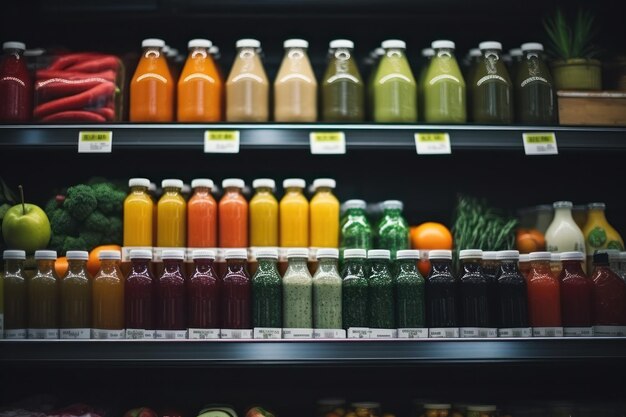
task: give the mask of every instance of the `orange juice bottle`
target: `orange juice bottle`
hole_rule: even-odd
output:
[[[309,203],[303,193],[306,183],[303,179],[292,178],[284,180],[283,187],[285,190],[285,194],[280,202],[280,245],[283,247],[309,247]]]
[[[99,253],[100,267],[92,282],[92,300],[93,312],[92,316],[93,324],[93,338],[124,338],[124,325],[125,321],[124,300],[124,278],[119,266],[121,255],[120,251],[110,250],[104,250]]]
[[[212,180],[208,179],[195,179],[190,183],[194,193],[187,203],[187,247],[200,248],[213,248],[217,247],[217,204],[211,193],[214,184]]]
[[[339,241],[339,231],[340,203],[332,192],[336,185],[335,179],[321,178],[314,181],[313,186],[315,193],[310,203],[310,223],[311,227],[310,231],[311,247],[337,248]]]
[[[213,122],[222,120],[222,98],[223,82],[212,56],[209,52],[213,42],[205,39],[194,39],[188,42],[189,54],[187,60],[178,81],[177,120],[183,122]]]
[[[154,203],[151,197],[148,193],[148,189],[150,185],[150,180],[143,178],[131,178],[129,181],[130,194],[125,198],[123,211],[124,217],[124,246],[136,246],[151,247],[153,240],[153,219]]]
[[[274,247],[278,246],[278,202],[272,193],[275,187],[275,181],[271,179],[257,179],[253,181],[253,188],[257,191],[249,203],[250,225],[250,245],[254,247],[260,247],[267,246]]]
[[[243,179],[232,178],[223,180],[222,185],[224,189],[224,195],[220,201],[218,210],[219,226],[219,245],[223,248],[244,248],[248,246],[248,204],[241,192],[245,185]]]
[[[142,41],[143,53],[130,84],[130,122],[170,122],[174,120],[174,83],[165,57],[161,50],[165,45],[164,41],[159,39],[146,39]]]
[[[176,179],[167,179],[162,181],[163,194],[159,200],[157,207],[157,247],[185,247],[186,243],[186,216],[187,212],[186,207],[186,203],[181,194],[183,186],[183,181]]]

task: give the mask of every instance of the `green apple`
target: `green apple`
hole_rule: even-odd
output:
[[[48,217],[42,209],[35,204],[21,203],[10,207],[4,216],[2,223],[2,232],[6,246],[11,249],[19,249],[31,253],[37,250],[46,248],[49,242],[51,234],[51,230]]]

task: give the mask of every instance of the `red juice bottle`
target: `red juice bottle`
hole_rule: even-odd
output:
[[[125,281],[125,310],[126,338],[154,338],[155,321],[154,317],[155,313],[155,308],[156,290],[155,279],[150,268],[150,263],[152,258],[152,254],[150,250],[137,250],[130,250],[131,269]]]
[[[0,121],[15,122],[27,122],[31,119],[33,108],[33,81],[28,71],[25,57],[23,55],[25,48],[25,44],[21,42],[5,42],[3,45],[4,54],[0,59]]]
[[[550,265],[551,257],[551,252],[534,252],[529,255],[530,265],[530,269],[528,273],[527,285],[530,323],[531,327],[558,327],[562,326],[561,319],[560,292],[559,280],[552,273]]]
[[[211,250],[194,250],[192,254],[195,269],[188,281],[188,327],[202,329],[216,329],[220,328],[220,302],[221,280],[219,279],[214,267],[215,252]]]
[[[626,283],[616,274],[609,268],[609,255],[604,252],[594,254],[594,270],[591,278],[593,282],[593,311],[594,325],[599,326],[621,326],[626,325]]]
[[[592,325],[592,299],[593,285],[591,281],[584,272],[582,268],[582,264],[585,260],[585,255],[581,252],[565,252],[561,254],[561,261],[563,265],[559,279],[560,283],[562,324],[566,327],[588,327]]]
[[[183,270],[184,250],[163,250],[162,255],[164,270],[157,282],[157,298],[156,313],[157,321],[156,325],[158,330],[165,330],[169,331],[178,330],[186,330],[186,313],[185,309],[186,287],[186,280]]]
[[[222,281],[222,328],[227,329],[251,329],[251,287],[250,278],[246,267],[247,253],[246,249],[231,249],[226,251],[225,256],[227,264],[225,274]]]

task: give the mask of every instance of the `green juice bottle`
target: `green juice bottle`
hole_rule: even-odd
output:
[[[322,98],[322,120],[329,122],[362,122],[365,118],[364,96],[365,92],[364,83],[353,56],[354,43],[350,40],[338,39],[330,42],[331,51],[328,66],[323,78],[321,94]]]
[[[369,68],[369,72],[366,85],[367,102],[366,105],[368,119],[373,119],[374,109],[374,84],[377,70],[381,59],[385,52],[383,48],[379,47],[372,51],[370,55],[370,59],[366,62],[371,62]]]
[[[435,50],[435,54],[432,58],[424,79],[424,109],[425,121],[429,123],[465,123],[467,119],[466,108],[466,84],[454,54],[455,43],[447,40],[439,40],[433,42],[431,46]]]
[[[500,42],[488,41],[481,42],[479,46],[483,55],[479,65],[478,65],[471,81],[473,120],[478,123],[489,124],[511,124],[513,120],[513,98],[512,83],[504,62],[501,58],[502,46]]]
[[[425,78],[430,62],[435,54],[434,49],[430,48],[426,48],[421,51],[422,59],[422,63],[419,75],[418,76],[418,102],[419,118],[424,120],[424,111],[425,107],[424,102],[424,82]]]
[[[377,231],[378,243],[378,248],[389,250],[391,255],[391,259],[395,259],[396,251],[409,249],[410,245],[409,237],[410,233],[409,225],[406,220],[402,215],[403,203],[397,200],[387,200],[382,203],[383,212],[383,216],[378,225]]]
[[[516,116],[519,122],[523,123],[546,124],[556,124],[557,114],[556,102],[552,78],[548,67],[542,59],[543,45],[539,43],[524,43],[521,48],[523,55],[515,75]]]
[[[368,250],[372,248],[373,231],[365,212],[366,206],[366,202],[362,200],[349,200],[344,203],[346,212],[341,227],[341,232],[340,247],[342,255],[346,249],[363,249]]]
[[[473,80],[475,72],[480,64],[482,57],[482,53],[479,48],[474,48],[469,51],[469,61],[465,76],[465,79],[469,81]],[[473,103],[473,94],[472,96],[473,89],[469,88],[467,90],[467,103]],[[467,109],[467,113],[468,119],[473,120],[473,106],[469,105]]]

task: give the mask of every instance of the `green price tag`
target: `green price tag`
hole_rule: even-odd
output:
[[[451,148],[450,137],[448,133],[440,132],[423,132],[421,133],[416,133],[415,136],[416,149],[418,154],[423,155],[451,154]]]
[[[238,153],[240,145],[240,132],[236,130],[219,131],[215,130],[205,130],[204,151],[206,153]]]
[[[112,150],[112,141],[113,131],[79,131],[78,150],[79,153],[110,153]]]
[[[531,132],[529,133],[523,133],[523,142],[526,155],[554,155],[558,154],[558,149],[555,132]]]
[[[346,149],[345,136],[344,132],[310,132],[310,145],[312,154],[346,154]]]

